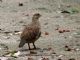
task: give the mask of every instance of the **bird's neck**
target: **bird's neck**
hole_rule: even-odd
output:
[[[32,20],[32,24],[35,25],[41,26],[40,25],[39,20]]]
[[[35,25],[38,25],[39,23],[39,21],[33,21],[31,22]]]
[[[39,22],[39,20],[38,19],[34,19],[33,17],[32,22],[34,24],[40,23]]]

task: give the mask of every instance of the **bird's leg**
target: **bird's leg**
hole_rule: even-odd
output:
[[[36,47],[33,41],[34,50],[35,48],[36,50]]]
[[[29,42],[28,44],[29,50],[31,49],[30,46]]]

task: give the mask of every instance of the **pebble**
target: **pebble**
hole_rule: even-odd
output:
[[[19,3],[19,6],[23,6],[23,3]]]
[[[71,51],[73,49],[70,48],[68,48],[70,47],[66,45],[65,48],[66,51]]]
[[[74,50],[79,51],[80,49],[78,48]]]
[[[59,59],[57,60],[61,60],[63,59]]]
[[[70,58],[69,60],[76,60],[74,58]]]
[[[8,60],[10,58],[4,57],[0,57],[0,60]]]
[[[62,55],[57,56],[60,58],[64,56]]]

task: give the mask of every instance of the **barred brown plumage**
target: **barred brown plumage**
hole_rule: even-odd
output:
[[[36,40],[40,37],[41,33],[41,27],[39,21],[39,19],[41,15],[38,13],[37,13],[33,15],[31,24],[27,25],[24,29],[20,37],[21,39],[19,46],[19,48],[24,46],[26,42],[27,44],[28,42],[28,46],[30,50],[31,48],[30,47],[30,43],[34,43],[33,44],[35,50],[36,48],[35,44],[34,44]]]

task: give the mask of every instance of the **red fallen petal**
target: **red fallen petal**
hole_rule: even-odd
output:
[[[45,35],[49,35],[49,33],[47,32],[45,32]]]

